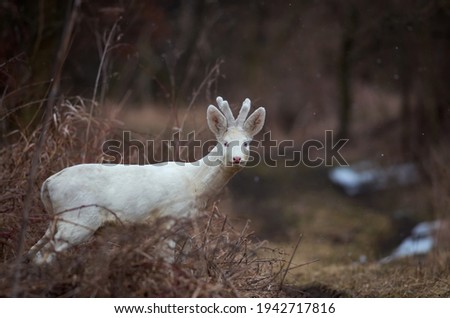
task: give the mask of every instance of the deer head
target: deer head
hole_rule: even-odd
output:
[[[260,107],[256,110],[247,118],[250,109],[251,103],[250,99],[245,99],[240,110],[238,117],[234,118],[228,102],[219,96],[216,100],[220,110],[211,104],[207,111],[207,120],[209,128],[215,135],[218,142],[217,149],[222,159],[222,164],[229,166],[242,166],[248,161],[250,152],[250,143],[253,138],[263,127],[266,113],[264,108]]]

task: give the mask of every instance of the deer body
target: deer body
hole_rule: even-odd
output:
[[[234,118],[227,102],[218,96],[217,101],[222,113],[215,107],[210,104],[207,114],[208,125],[218,140],[216,147],[207,155],[198,161],[190,163],[169,162],[161,164],[139,166],[131,165],[82,164],[66,168],[50,177],[43,184],[41,190],[41,198],[45,208],[54,217],[43,237],[30,249],[29,256],[37,263],[49,262],[55,257],[56,253],[83,242],[90,238],[100,227],[109,222],[144,222],[151,217],[170,216],[179,217],[188,216],[207,207],[235,173],[242,169],[249,156],[248,144],[253,136],[261,130],[265,119],[265,109],[260,107],[245,121],[250,108],[250,100],[246,99],[237,119]]]

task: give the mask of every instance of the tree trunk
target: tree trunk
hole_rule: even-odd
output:
[[[338,61],[338,81],[340,110],[339,117],[339,127],[338,134],[339,138],[349,138],[349,128],[351,119],[352,107],[352,88],[351,79],[352,57],[352,53],[354,46],[355,39],[354,37],[357,26],[358,14],[356,9],[353,5],[345,16],[344,25],[340,50],[340,55]]]

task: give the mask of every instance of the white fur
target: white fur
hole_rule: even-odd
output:
[[[240,170],[248,159],[249,153],[248,142],[262,129],[265,119],[265,109],[260,107],[244,122],[243,114],[247,115],[250,107],[250,99],[245,100],[238,120],[234,119],[227,102],[218,96],[217,100],[221,113],[215,106],[209,105],[207,113],[207,123],[219,142],[210,153],[198,161],[191,163],[169,162],[162,164],[138,166],[132,165],[81,164],[67,168],[48,178],[43,184],[41,190],[41,198],[47,211],[53,215],[53,219],[43,237],[30,249],[29,256],[37,263],[49,262],[55,257],[55,253],[86,241],[103,225],[108,222],[145,222],[149,217],[168,216],[180,217],[189,215],[207,207],[234,174]]]

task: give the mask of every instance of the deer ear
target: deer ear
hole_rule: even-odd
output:
[[[264,108],[263,107],[259,107],[255,112],[253,112],[245,122],[243,127],[246,132],[252,137],[258,133],[263,127],[265,120],[266,112]]]
[[[210,129],[216,136],[220,136],[224,134],[226,132],[227,128],[227,121],[225,117],[215,106],[211,105],[210,105],[207,110],[207,119],[208,125]]]

